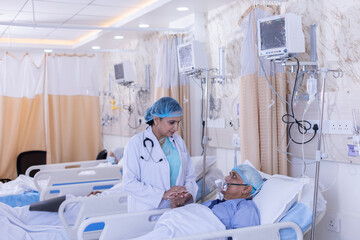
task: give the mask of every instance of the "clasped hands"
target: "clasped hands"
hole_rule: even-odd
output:
[[[182,206],[193,196],[187,191],[185,186],[174,186],[164,193],[163,198],[163,199],[168,200],[170,201],[171,207],[172,208],[174,208]]]

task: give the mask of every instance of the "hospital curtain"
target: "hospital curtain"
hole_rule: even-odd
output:
[[[16,170],[16,160],[18,155],[22,152],[32,150],[45,150],[44,99],[44,65],[45,58],[37,65],[27,53],[21,57],[16,57],[6,52],[0,62],[0,159],[0,174],[1,178],[13,178],[17,175]]]
[[[272,9],[267,9],[251,8],[245,14],[240,23],[245,35],[242,46],[241,57],[242,70],[241,68],[240,95],[240,123],[241,155],[242,159],[248,159],[259,169],[270,174],[287,174],[287,157],[281,152],[286,152],[286,130],[285,126],[282,122],[281,118],[285,112],[285,106],[270,88],[267,79],[279,96],[286,100],[286,78],[282,67],[264,59],[258,60],[257,54],[256,35],[256,23],[257,19],[268,16],[272,13]],[[263,68],[265,69],[267,78],[266,80]]]
[[[97,62],[95,55],[58,55],[47,55],[47,74],[46,78],[48,101],[47,128],[47,136],[46,141],[48,148],[48,162],[53,163],[78,161],[95,159],[97,154],[102,148],[99,92],[97,76]]]
[[[154,102],[158,99],[162,97],[167,96],[171,97],[177,100],[181,106],[184,114],[183,119],[182,128],[179,133],[185,141],[187,148],[191,155],[190,124],[190,110],[189,97],[190,93],[189,86],[189,78],[185,75],[179,74],[177,59],[177,45],[183,43],[183,35],[164,35],[160,40],[158,53],[156,63],[155,93],[154,98],[155,96]]]

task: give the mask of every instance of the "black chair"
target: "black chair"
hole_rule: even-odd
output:
[[[23,174],[25,174],[26,170],[30,167],[36,165],[42,165],[46,164],[46,151],[36,150],[32,151],[21,152],[17,158],[17,171],[18,175]],[[30,177],[32,177],[40,170],[35,170],[30,172]]]
[[[96,160],[101,160],[106,159],[107,155],[107,150],[105,149],[103,150],[101,150],[98,154],[96,158]]]

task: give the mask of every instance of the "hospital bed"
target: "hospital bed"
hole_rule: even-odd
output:
[[[243,229],[230,230],[184,237],[178,239],[208,239],[231,236],[235,239],[244,239],[251,234],[251,239],[280,239],[279,229],[293,229],[297,239],[303,239],[304,234],[308,234],[311,227],[311,222],[307,225],[301,228],[299,233],[299,225],[289,222],[279,222],[284,218],[291,214],[289,213],[295,204],[302,204],[311,212],[313,189],[313,184],[310,178],[293,178],[277,175],[268,177],[268,178],[259,194],[254,199],[259,209],[261,217],[261,224],[260,226]],[[125,239],[138,236],[151,230],[157,222],[149,221],[150,216],[165,213],[167,209],[138,213],[125,213],[125,205],[121,212],[105,214],[107,216],[99,216],[105,212],[99,210],[94,214],[91,213],[93,204],[91,203],[92,199],[88,199],[88,212],[82,212],[82,215],[74,226],[65,228],[72,239]],[[317,223],[321,221],[326,211],[326,202],[320,193],[318,201]],[[90,231],[89,226],[100,223],[103,227],[94,231]],[[107,201],[112,201],[110,195]],[[66,221],[61,217],[61,219],[66,225]],[[67,203],[65,200],[62,210]],[[61,216],[61,211],[58,216]]]

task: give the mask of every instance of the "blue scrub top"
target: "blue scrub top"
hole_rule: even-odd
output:
[[[181,164],[181,161],[180,156],[178,151],[173,145],[168,137],[166,137],[166,139],[163,145],[161,146],[169,164],[170,170],[170,187],[172,187],[176,185],[176,181],[178,177]]]
[[[222,202],[216,203],[218,204],[213,205],[211,209],[213,212],[226,227],[226,229],[233,229],[252,226],[260,225],[260,214],[258,209],[256,205],[252,200],[242,199],[233,199]],[[202,203],[209,208],[213,201],[209,201]]]

